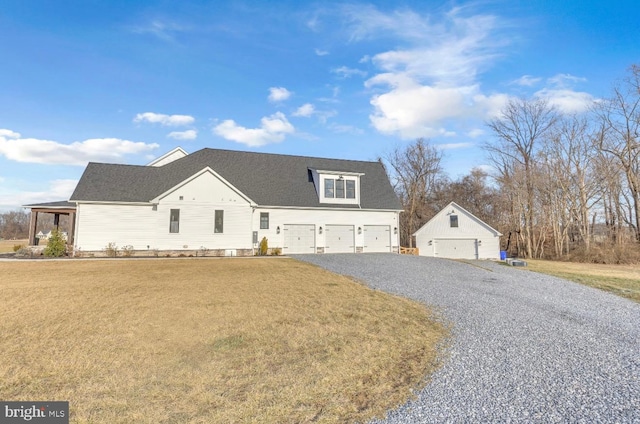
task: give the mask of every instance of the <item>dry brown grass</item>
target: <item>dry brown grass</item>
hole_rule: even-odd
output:
[[[14,252],[14,246],[19,245],[26,246],[28,245],[28,241],[29,240],[26,239],[22,240],[0,240],[0,253],[10,253]]]
[[[544,273],[564,278],[590,286],[611,292],[620,296],[625,297],[640,303],[640,268],[636,265],[614,265],[582,263],[562,262],[542,260],[527,260],[528,268],[533,271]]]
[[[0,319],[0,395],[3,400],[70,400],[71,422],[128,423],[344,422],[365,421],[406,401],[437,365],[436,345],[442,342],[446,331],[422,305],[375,291],[348,279],[291,259],[207,259],[195,260],[161,259],[157,260],[77,260],[21,262],[0,262],[0,296],[3,300]]]

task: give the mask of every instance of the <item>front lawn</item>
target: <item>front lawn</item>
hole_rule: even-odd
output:
[[[616,265],[562,262],[542,260],[527,260],[528,266],[530,270],[560,277],[583,284],[601,289],[635,301],[640,303],[640,268],[636,265]]]
[[[0,262],[0,400],[69,400],[72,422],[146,423],[177,422],[223,423],[250,422],[342,422],[365,421],[409,400],[412,390],[424,384],[426,378],[438,365],[436,348],[447,332],[428,309],[414,302],[372,290],[349,279],[291,259],[213,259],[87,260]]]

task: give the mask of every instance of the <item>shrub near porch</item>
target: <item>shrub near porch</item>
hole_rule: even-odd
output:
[[[5,300],[0,316],[0,393],[5,400],[36,399],[69,400],[72,422],[341,422],[366,421],[410,399],[412,390],[425,382],[425,377],[437,367],[436,346],[447,332],[422,305],[369,289],[346,278],[291,259],[225,259],[157,260],[50,261],[0,263],[0,295]]]

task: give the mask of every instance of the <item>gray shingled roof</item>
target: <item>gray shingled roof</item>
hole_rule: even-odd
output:
[[[27,208],[69,208],[74,209],[76,208],[76,204],[72,202],[66,201],[54,201],[50,202],[40,203],[24,205],[23,207]]]
[[[361,180],[361,208],[402,210],[382,165],[377,162],[356,161],[211,149],[206,148],[160,167],[89,163],[71,197],[70,201],[94,201],[147,202],[174,187],[208,166],[260,206],[325,207],[329,204],[320,204],[311,176],[310,169],[328,170],[363,173]],[[339,205],[348,208],[353,206]]]

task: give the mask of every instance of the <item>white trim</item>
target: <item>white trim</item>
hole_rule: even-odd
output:
[[[188,154],[185,150],[178,146],[172,150],[159,157],[155,159],[151,162],[146,165],[147,166],[153,166],[157,163],[177,152],[180,152],[184,154],[184,156],[188,156]]]
[[[255,205],[256,208],[282,209],[299,210],[325,210],[354,211],[361,211],[384,212],[403,212],[403,210],[395,209],[366,209],[358,207],[345,208],[337,207],[308,206],[307,207],[293,206],[282,206],[260,205]]]
[[[337,175],[354,176],[359,177],[365,175],[364,173],[353,172],[347,171],[333,171],[325,170],[310,168],[311,169],[319,174],[333,175]]]
[[[496,230],[474,215],[456,203],[451,201],[447,206],[440,211],[432,218],[415,232],[411,235],[416,236],[424,230],[428,225],[432,221],[433,221],[442,214],[446,214],[449,208],[457,209],[468,216],[479,224],[495,234],[495,236],[502,236],[502,233]]]
[[[207,166],[200,171],[194,174],[188,178],[181,182],[176,185],[170,189],[159,195],[150,201],[152,203],[159,203],[160,200],[190,182],[202,175],[208,172],[218,179],[229,188],[245,200],[252,206],[256,206],[256,203],[238,189],[225,179],[217,173],[211,168]]]
[[[78,205],[83,204],[92,204],[105,205],[109,204],[118,205],[134,205],[143,206],[145,205],[152,206],[158,203],[148,202],[137,202],[115,201],[76,201],[77,206]]]

